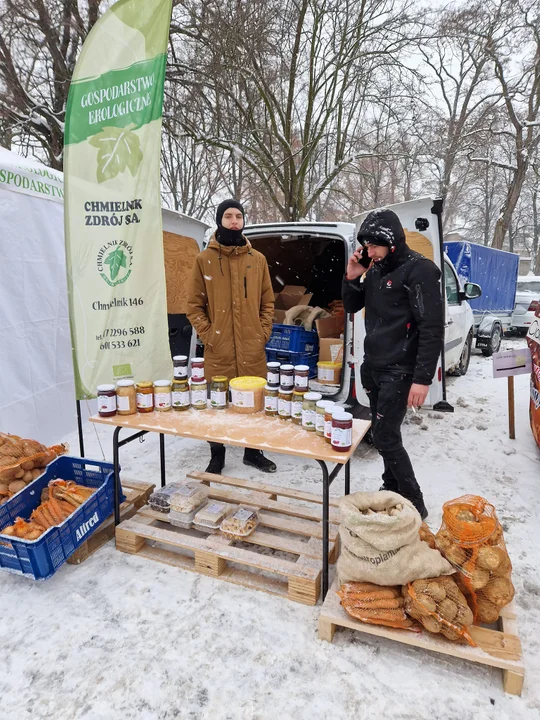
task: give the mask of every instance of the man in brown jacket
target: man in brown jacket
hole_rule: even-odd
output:
[[[242,233],[245,213],[242,205],[232,198],[221,203],[216,210],[217,229],[207,248],[197,256],[188,292],[187,318],[204,344],[205,374],[208,382],[215,376],[225,376],[229,379],[246,375],[266,377],[266,360],[265,347],[271,335],[274,309],[274,296],[266,258],[252,247]],[[265,457],[261,451],[246,448],[243,462],[266,472],[275,472],[277,466]],[[220,474],[225,462],[225,446],[210,442],[212,457],[206,471]]]

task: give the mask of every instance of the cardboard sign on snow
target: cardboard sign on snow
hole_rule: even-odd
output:
[[[532,370],[532,361],[529,347],[504,351],[493,354],[493,378],[506,377],[523,374],[530,374]]]

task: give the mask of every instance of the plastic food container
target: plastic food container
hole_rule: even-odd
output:
[[[218,501],[214,501],[204,506],[201,510],[197,511],[193,520],[193,525],[196,529],[213,534],[219,532],[220,526],[224,519],[236,509],[236,506],[228,503]]]
[[[192,527],[194,518],[199,511],[203,508],[207,501],[204,501],[200,506],[195,508],[190,512],[185,513],[176,511],[171,508],[169,515],[170,523],[174,526],[179,527],[185,529],[189,529]]]
[[[228,516],[221,524],[220,528],[222,533],[228,537],[238,540],[242,540],[250,535],[255,529],[259,523],[259,517],[257,511],[251,508],[245,507],[239,507],[235,513]]]
[[[264,408],[264,389],[266,385],[266,379],[253,376],[236,377],[230,381],[231,396],[232,400],[231,407],[235,412],[247,414],[261,412]]]
[[[151,508],[158,512],[169,513],[170,509],[170,497],[181,488],[183,484],[176,482],[178,483],[172,483],[158,490],[151,494],[148,501]]]
[[[180,488],[173,493],[170,498],[170,509],[178,513],[191,513],[194,509],[198,509],[206,501],[208,494],[207,487],[197,482],[188,482],[181,485]]]
[[[318,382],[322,384],[337,385],[340,383],[341,376],[342,364],[340,363],[328,361],[322,361],[317,363],[318,375]]]

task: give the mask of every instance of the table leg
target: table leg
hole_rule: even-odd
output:
[[[166,483],[166,479],[165,456],[165,437],[163,433],[159,433],[160,455],[160,459],[161,481],[161,487],[164,487]]]
[[[323,601],[328,591],[329,579],[329,566],[328,562],[329,548],[329,492],[330,482],[328,470],[325,461],[317,460],[321,467],[323,475],[323,510],[322,514],[323,536],[323,568],[322,593]]]
[[[113,463],[114,485],[114,510],[115,526],[119,524],[120,520],[120,480],[119,476],[120,472],[119,461],[119,435],[122,428],[118,425],[113,432]]]
[[[349,495],[350,493],[350,460],[346,463],[345,468],[345,495]]]

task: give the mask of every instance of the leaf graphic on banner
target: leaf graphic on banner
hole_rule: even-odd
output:
[[[139,136],[127,128],[105,127],[101,132],[95,135],[89,140],[90,144],[98,149],[97,163],[98,161],[97,178],[99,183],[112,179],[127,169],[135,176],[143,156],[140,146]]]
[[[111,280],[115,280],[121,268],[122,267],[126,268],[127,266],[126,256],[123,250],[118,248],[110,253],[105,260],[105,264],[109,265],[110,270]]]

